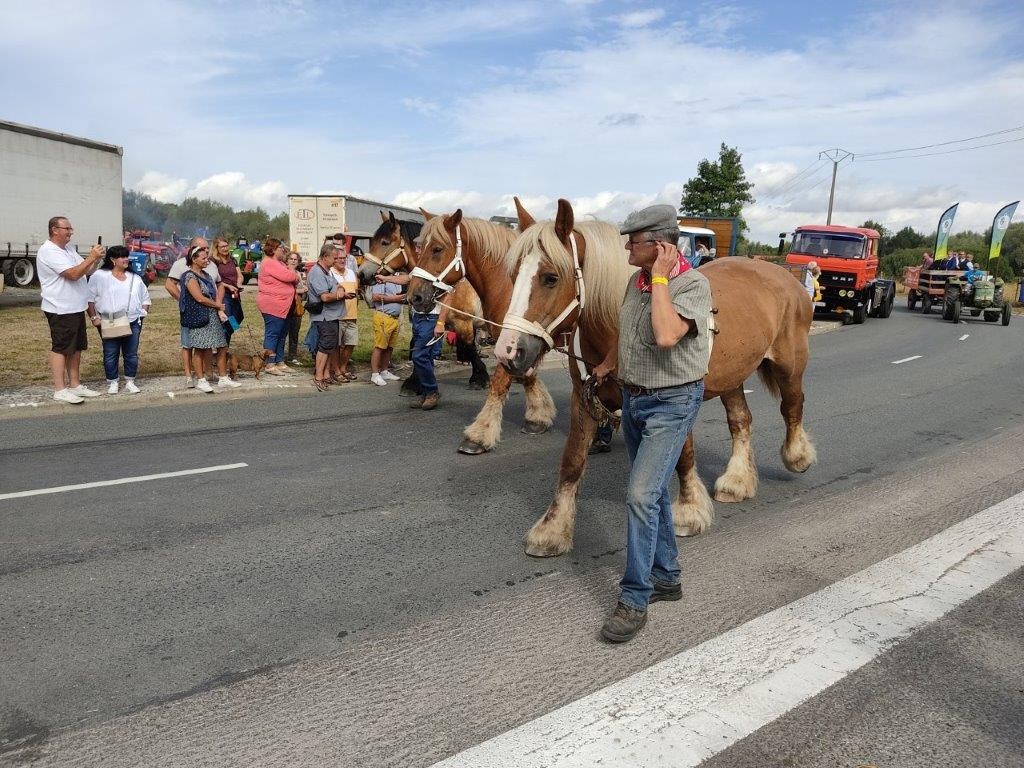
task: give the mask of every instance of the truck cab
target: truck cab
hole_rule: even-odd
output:
[[[714,259],[717,251],[716,244],[716,235],[714,231],[708,228],[685,226],[679,225],[678,249],[692,262],[693,266],[698,267]],[[699,263],[694,262],[692,258],[697,252],[698,246],[702,246],[707,249],[708,255],[703,257]]]
[[[786,257],[786,264],[806,268],[810,262],[816,262],[821,271],[819,281],[822,297],[815,307],[816,312],[841,315],[857,324],[863,323],[867,317],[887,318],[891,313],[895,298],[895,282],[879,277],[879,233],[873,229],[828,225],[803,225],[794,230],[791,248]]]

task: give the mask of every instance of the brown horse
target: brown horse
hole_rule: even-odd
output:
[[[480,296],[483,316],[494,330],[499,328],[512,294],[514,268],[509,265],[505,255],[518,235],[506,227],[476,218],[464,217],[460,208],[450,215],[436,216],[420,209],[427,221],[420,235],[422,249],[407,290],[410,304],[416,311],[425,311],[453,287],[469,283]],[[503,405],[513,379],[523,382],[526,396],[525,422],[522,431],[529,434],[539,434],[549,430],[556,414],[555,406],[544,384],[534,375],[512,376],[507,368],[499,365],[492,374],[487,400],[474,421],[464,430],[463,439],[458,449],[460,453],[475,455],[491,450],[500,439]]]
[[[358,271],[359,283],[367,288],[375,285],[377,274],[390,275],[399,272],[408,272],[416,266],[413,239],[419,235],[421,224],[398,220],[392,211],[386,215],[381,211],[382,223],[372,237],[363,262]],[[458,358],[470,363],[472,371],[467,389],[483,389],[488,387],[490,378],[485,365],[479,355],[475,339],[477,326],[481,325],[464,314],[452,313],[445,325],[456,333]],[[464,313],[479,315],[481,311],[480,298],[468,283],[462,283],[453,291],[449,302],[451,306]],[[419,381],[415,369],[402,386],[403,393],[419,391]]]
[[[803,402],[802,378],[807,362],[812,309],[803,288],[788,272],[773,264],[741,258],[723,258],[700,268],[711,284],[717,331],[705,383],[705,399],[721,397],[732,437],[732,453],[725,472],[715,483],[716,500],[728,502],[754,497],[758,478],[751,445],[751,416],[743,391],[744,381],[756,370],[769,391],[781,398],[781,411],[788,431],[780,454],[787,469],[804,473],[816,460],[816,452],[802,425]],[[521,235],[507,256],[508,263],[518,265],[513,302],[495,350],[499,361],[515,374],[532,370],[551,342],[575,330],[577,355],[584,359],[587,374],[618,341],[618,313],[627,282],[636,271],[628,265],[622,239],[610,224],[594,221],[576,224],[570,203],[559,199],[556,220],[531,225]],[[577,489],[587,461],[587,451],[597,424],[583,400],[583,374],[576,365],[568,366],[573,383],[570,430],[562,456],[559,481],[553,502],[525,537],[527,553],[536,556],[553,556],[571,550],[575,518]],[[681,488],[673,508],[677,536],[703,532],[713,520],[713,504],[695,469],[692,433],[676,466]],[[621,391],[608,380],[596,392],[605,407],[613,411],[621,408]],[[572,304],[579,301],[585,293],[582,309]]]

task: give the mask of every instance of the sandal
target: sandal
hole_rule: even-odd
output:
[[[329,388],[329,384],[328,380],[322,380],[314,378],[313,381],[314,385],[319,392],[326,392]]]

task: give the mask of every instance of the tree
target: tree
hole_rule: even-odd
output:
[[[882,251],[883,255],[903,249],[925,249],[928,245],[928,241],[926,237],[915,230],[910,226],[906,226],[890,238],[884,245]]]
[[[736,148],[731,148],[722,142],[717,163],[706,159],[700,161],[697,168],[697,175],[686,182],[680,204],[680,212],[688,216],[738,218],[741,233],[748,228],[741,214],[744,204],[752,204],[755,198],[749,193],[753,185],[746,180],[741,160],[741,155]]]

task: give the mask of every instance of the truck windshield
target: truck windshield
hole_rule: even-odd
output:
[[[863,258],[865,253],[866,238],[859,235],[850,235],[831,233],[797,232],[795,236],[791,250],[798,253],[821,257],[844,258]]]

